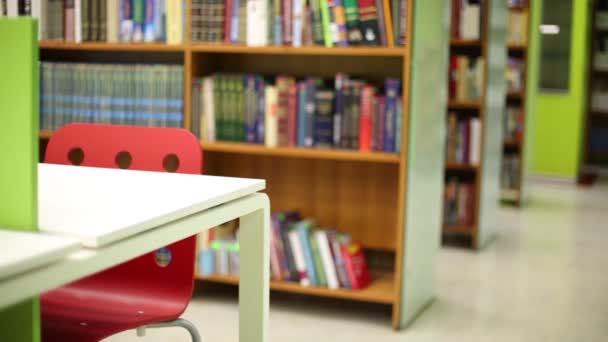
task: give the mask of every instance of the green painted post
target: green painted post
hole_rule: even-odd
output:
[[[3,198],[0,202],[0,229],[8,229],[32,231],[37,230],[37,173],[38,151],[38,66],[37,21],[26,17],[13,19],[0,19],[0,145],[3,149],[0,153],[0,194]],[[39,301],[35,298],[0,311],[0,341],[23,342],[40,341],[40,324]]]

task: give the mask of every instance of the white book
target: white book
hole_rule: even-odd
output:
[[[306,265],[302,248],[297,232],[298,231],[292,230],[288,233],[288,237],[293,254],[294,258],[295,265],[300,279],[300,285],[305,286],[310,286],[310,281],[307,274]]]
[[[201,95],[202,103],[202,113],[200,121],[201,127],[200,131],[202,136],[203,141],[215,141],[215,114],[214,91],[214,81],[213,77],[209,76],[203,78],[202,83],[201,89],[202,97]]]
[[[119,0],[107,0],[106,5],[106,28],[107,32],[106,33],[106,37],[108,42],[114,43],[119,41]]]
[[[465,3],[462,8],[460,26],[461,38],[469,40],[475,40],[480,38],[480,6],[476,4],[473,5]]]
[[[292,6],[293,13],[292,20],[292,47],[298,47],[302,46],[303,10],[304,10],[303,5],[304,1],[300,0],[294,0]]]
[[[83,35],[82,34],[82,0],[74,0],[74,41],[77,43],[81,43]]]
[[[469,150],[470,164],[473,165],[479,165],[481,156],[481,123],[479,118],[472,118],[470,122],[470,152]]]
[[[267,30],[268,26],[267,22],[268,2],[265,0],[247,0],[246,7],[247,18],[246,23],[246,44],[249,46],[267,46]]]
[[[10,17],[16,17],[19,15],[18,12],[18,0],[7,0],[7,4],[6,2],[7,8],[7,16]]]
[[[328,286],[331,289],[339,289],[339,284],[335,266],[329,245],[329,242],[325,231],[315,231],[314,236],[318,245],[321,258]]]
[[[278,89],[274,86],[267,86],[265,89],[265,145],[269,147],[274,147],[278,146],[278,119],[277,115],[278,97]]]

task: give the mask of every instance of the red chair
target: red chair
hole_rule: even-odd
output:
[[[187,329],[195,342],[201,339],[193,324],[178,318],[184,311],[192,295],[196,244],[195,237],[190,237],[163,248],[46,293],[41,296],[42,335],[43,341],[59,342],[74,341],[97,341],[121,331],[137,328],[140,336],[149,327],[179,326]],[[48,163],[138,170],[202,174],[202,154],[199,142],[192,134],[183,129],[87,124],[69,124],[56,132],[48,143],[45,160]]]

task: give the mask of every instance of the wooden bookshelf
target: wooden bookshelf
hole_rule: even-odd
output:
[[[523,86],[521,91],[513,92],[507,92],[505,101],[508,106],[516,106],[524,110],[524,120],[522,136],[521,140],[508,139],[503,142],[503,157],[510,155],[516,155],[519,162],[519,181],[516,189],[501,189],[501,200],[505,203],[520,207],[524,202],[522,197],[524,184],[525,168],[530,166],[526,164],[525,153],[529,153],[525,150],[526,136],[525,128],[526,105],[526,85],[528,65],[528,47],[527,43],[530,39],[531,22],[530,3],[519,6],[510,7],[508,11],[515,12],[528,12],[528,36],[525,43],[516,43],[508,42],[507,49],[509,57],[520,58],[524,61],[522,80]],[[538,0],[529,0],[533,2]]]
[[[206,175],[265,178],[273,212],[298,209],[304,217],[313,217],[322,227],[332,227],[349,234],[368,250],[388,253],[393,260],[392,271],[378,273],[372,268],[373,282],[363,290],[330,289],[315,287],[303,287],[296,283],[271,281],[271,290],[315,296],[376,303],[392,306],[392,327],[399,328],[410,322],[431,300],[427,292],[416,294],[403,291],[403,287],[422,288],[407,284],[415,280],[403,276],[405,259],[419,273],[426,274],[434,271],[427,268],[428,262],[415,260],[421,248],[435,254],[441,227],[437,220],[436,238],[421,237],[416,250],[405,248],[405,236],[415,244],[418,234],[433,234],[433,227],[420,216],[440,217],[441,206],[436,201],[442,194],[436,192],[442,179],[438,165],[435,179],[422,170],[427,167],[429,158],[439,160],[440,148],[431,149],[442,145],[438,138],[444,124],[439,117],[429,122],[428,117],[440,112],[436,107],[446,105],[427,91],[429,83],[435,89],[446,83],[442,76],[432,75],[424,78],[424,82],[411,86],[411,71],[414,63],[441,63],[441,52],[430,56],[423,55],[423,51],[441,51],[443,38],[438,30],[413,29],[414,23],[440,23],[442,10],[417,10],[441,6],[436,2],[413,0],[407,2],[407,30],[405,47],[376,47],[364,46],[327,48],[318,46],[289,47],[277,46],[252,47],[241,45],[191,43],[188,39],[182,44],[172,45],[156,43],[69,43],[49,41],[39,42],[41,60],[99,63],[181,63],[184,68],[184,128],[191,130],[192,84],[193,79],[219,73],[257,73],[270,76],[281,74],[303,77],[311,76],[328,79],[341,72],[367,80],[379,86],[385,78],[394,77],[402,80],[403,116],[401,153],[365,152],[353,150],[283,147],[270,148],[262,145],[221,141],[201,142]],[[196,276],[198,281],[230,285],[238,284],[238,278],[229,276]],[[410,203],[425,201],[419,194],[424,192],[432,208],[422,213],[408,213]],[[39,131],[42,154],[46,141],[52,137],[52,131]],[[479,109],[480,103],[455,104],[465,109]],[[413,51],[412,46],[415,36],[419,37],[420,52]],[[410,97],[417,93],[422,99],[410,107]],[[479,42],[455,42],[464,46],[481,46]],[[186,20],[186,38],[191,34],[190,20]],[[413,130],[425,132],[428,136],[412,134]],[[408,190],[408,184],[417,189],[415,194]],[[429,136],[438,140],[429,146]],[[408,300],[407,295],[416,296],[416,300]],[[407,311],[402,308],[411,304]]]
[[[582,155],[580,159],[578,174],[578,183],[582,185],[587,185],[593,183],[599,176],[608,174],[608,151],[592,151],[591,130],[595,128],[608,128],[608,111],[598,110],[593,106],[593,94],[598,82],[604,82],[608,75],[608,68],[598,68],[595,61],[597,52],[602,46],[602,42],[605,38],[608,31],[608,27],[603,27],[598,24],[596,16],[599,12],[600,1],[594,0],[590,2],[590,11],[591,23],[589,32],[590,50],[588,64],[587,105],[584,117],[583,132]]]
[[[445,222],[445,216],[442,230],[444,238],[456,235],[465,239],[473,250],[482,248],[488,240],[492,228],[487,228],[488,223],[480,221],[482,217],[493,216],[491,205],[480,205],[490,201],[499,202],[498,197],[492,199],[496,194],[491,185],[499,181],[499,175],[488,174],[489,170],[495,170],[500,150],[495,152],[491,151],[492,145],[500,146],[502,142],[492,143],[487,139],[497,139],[497,135],[488,133],[497,131],[499,116],[495,114],[496,106],[490,104],[490,99],[497,96],[497,89],[501,89],[497,81],[497,75],[504,75],[504,70],[498,70],[496,63],[492,62],[500,51],[490,47],[503,34],[500,30],[500,25],[490,25],[489,18],[506,17],[508,10],[506,2],[498,0],[486,0],[482,8],[479,40],[465,40],[452,38],[450,42],[450,50],[451,56],[462,55],[472,58],[483,58],[485,62],[485,68],[482,83],[481,95],[479,100],[467,101],[449,100],[446,112],[446,118],[451,113],[455,113],[458,120],[477,118],[481,124],[480,155],[479,165],[471,165],[464,163],[445,162],[444,175],[447,184],[455,179],[460,183],[472,184],[473,189],[471,194],[474,198],[471,204],[472,216],[472,224],[453,224]],[[450,64],[446,72],[449,76],[453,71]],[[444,243],[449,243],[452,239],[443,239]]]
[[[334,298],[365,302],[384,304],[391,304],[394,300],[395,287],[394,274],[388,273],[372,274],[373,281],[370,286],[360,290],[338,289],[331,289],[324,287],[320,287],[310,286],[306,287],[294,282],[270,280],[270,286],[271,290],[306,295],[312,295],[322,297]],[[197,274],[195,278],[206,282],[236,285],[240,282],[237,276],[215,274],[203,276]]]

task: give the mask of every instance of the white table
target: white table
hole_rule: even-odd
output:
[[[106,169],[40,164],[38,169],[39,189],[38,193],[40,229],[45,232],[79,238],[83,245],[67,257],[40,268],[28,270],[0,281],[0,309],[51,289],[118,264],[198,233],[203,230],[240,217],[240,258],[241,267],[239,291],[239,335],[241,341],[265,341],[268,317],[269,255],[269,200],[266,195],[256,192],[265,189],[265,181],[261,180]]]

